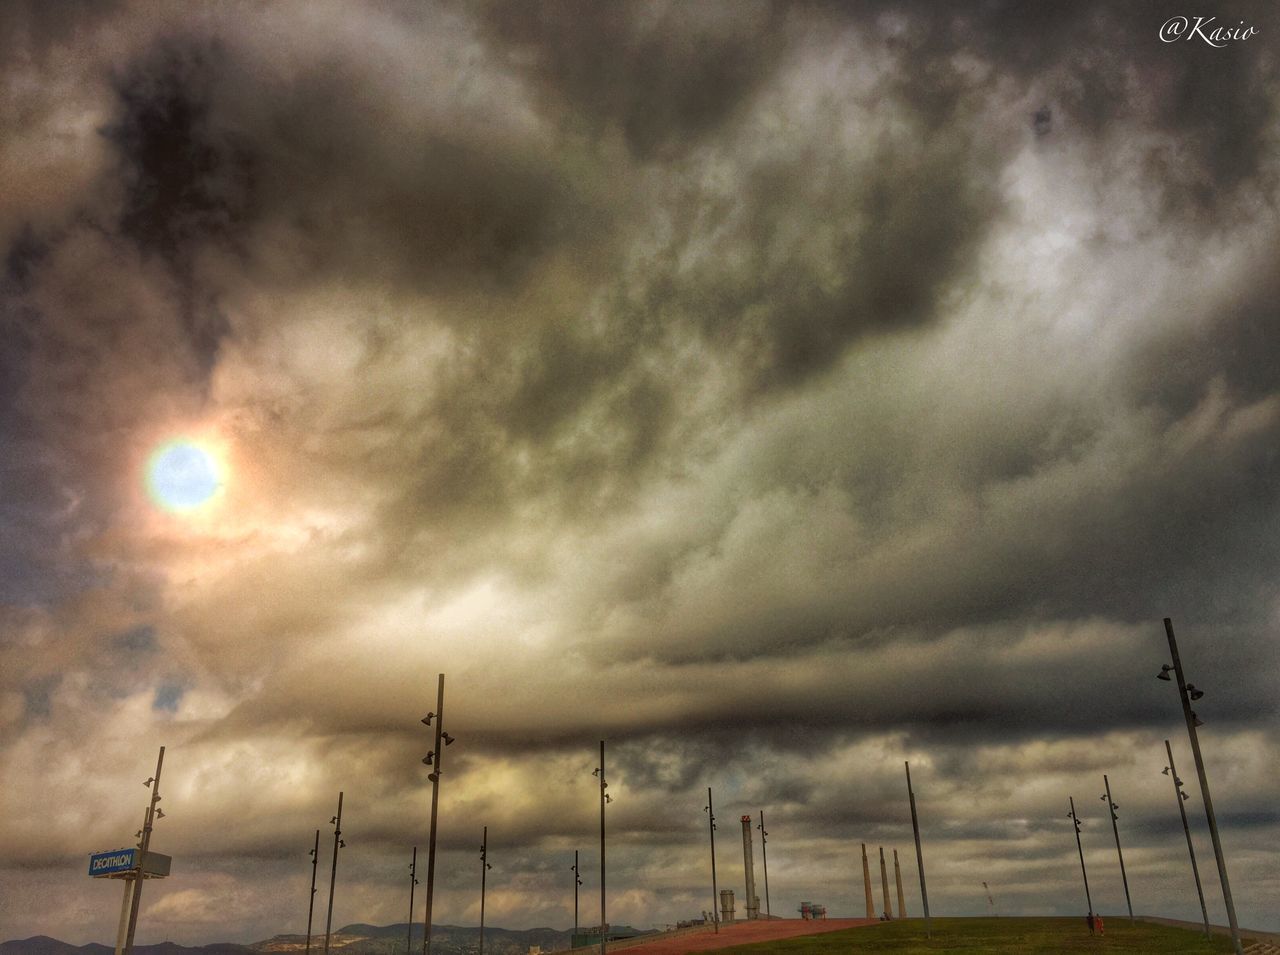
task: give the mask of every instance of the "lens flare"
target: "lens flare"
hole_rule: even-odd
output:
[[[155,450],[148,461],[146,476],[147,490],[153,501],[167,511],[180,514],[191,512],[214,499],[224,487],[224,476],[217,460],[208,450],[189,440],[179,439],[165,444]]]

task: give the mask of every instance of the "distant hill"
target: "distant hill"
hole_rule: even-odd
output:
[[[339,928],[330,939],[330,950],[338,949],[345,955],[402,955],[406,950],[409,928],[408,923],[380,926],[357,923]],[[571,933],[549,928],[512,930],[496,927],[485,927],[485,955],[526,955],[530,947],[537,946],[546,951],[569,948]],[[477,955],[479,947],[479,928],[447,925],[432,925],[432,955]],[[256,953],[295,953],[305,950],[305,935],[280,935],[249,946]],[[420,951],[423,934],[421,925],[414,925],[411,948]],[[47,955],[64,955],[64,953],[47,953]]]
[[[398,955],[405,952],[409,927],[407,922],[383,927],[357,923],[339,928],[330,939],[330,950],[339,949],[343,955]],[[306,946],[306,935],[285,934],[247,945],[220,943],[188,947],[169,942],[135,946],[134,955],[255,955],[303,952]],[[526,955],[531,947],[538,946],[545,952],[569,948],[570,932],[547,928],[520,930],[485,927],[485,955]],[[0,955],[113,955],[114,946],[92,943],[79,947],[44,935],[27,939],[0,942]],[[432,955],[477,955],[479,946],[479,928],[434,924],[432,932]],[[420,950],[423,933],[421,925],[414,925],[412,938],[415,950]],[[313,934],[312,953],[316,955],[322,946],[323,932]]]
[[[27,939],[0,942],[0,955],[113,955],[115,947],[97,943],[77,946],[45,936],[38,936]],[[134,945],[134,955],[253,955],[252,947],[227,943],[215,943],[203,946],[188,947],[169,942],[152,945]]]

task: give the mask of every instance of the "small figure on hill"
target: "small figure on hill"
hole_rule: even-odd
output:
[[[1105,934],[1103,920],[1101,915],[1095,915],[1095,922],[1097,933],[1100,937]]]
[[[1091,936],[1095,934],[1095,915],[1091,912],[1086,915],[1086,923],[1088,927],[1089,933]]]

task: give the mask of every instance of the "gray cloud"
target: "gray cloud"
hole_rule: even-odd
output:
[[[474,851],[483,824],[501,861],[491,917],[509,925],[568,924],[567,860],[594,853],[596,740],[609,742],[611,872],[618,921],[665,924],[706,907],[705,788],[713,787],[724,834],[742,813],[769,812],[776,912],[809,898],[857,912],[858,842],[910,850],[901,763],[912,760],[937,912],[982,912],[972,873],[981,866],[1006,912],[1076,912],[1067,795],[1087,806],[1086,851],[1107,907],[1120,893],[1095,790],[1106,772],[1117,789],[1144,909],[1193,916],[1161,742],[1170,736],[1190,778],[1171,687],[1152,678],[1167,655],[1160,617],[1173,616],[1194,682],[1244,921],[1267,929],[1274,871],[1276,485],[1274,62],[1265,52],[1271,9],[1235,9],[1264,33],[1223,51],[1158,41],[1156,7],[1031,9],[1001,3],[938,11],[913,4],[417,6],[284,5],[179,17],[160,4],[19,9],[5,21],[0,173],[11,186],[0,219],[6,266],[0,292],[0,765],[6,858],[0,938],[54,932],[76,942],[110,937],[101,886],[80,875],[84,852],[128,842],[155,746],[167,745],[164,844],[182,871],[147,902],[144,931],[188,943],[296,930],[312,837],[342,789],[350,817],[338,921],[396,922],[408,846],[424,843],[429,794],[421,761],[437,672],[450,675],[438,909],[444,922],[475,919]],[[223,496],[188,516],[159,512],[142,489],[148,454],[181,433],[205,442],[227,466]]]

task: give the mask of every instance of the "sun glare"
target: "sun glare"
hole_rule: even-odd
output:
[[[149,495],[155,503],[167,511],[178,514],[190,513],[216,498],[225,486],[225,471],[215,456],[205,447],[187,439],[178,439],[166,443],[155,450],[149,458],[146,471],[146,484]]]

